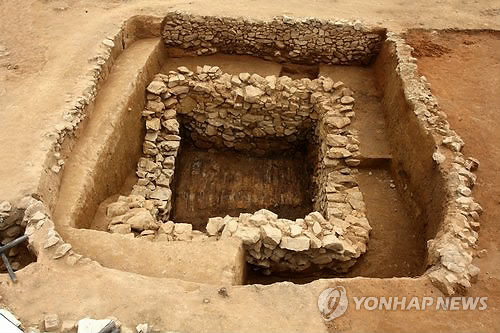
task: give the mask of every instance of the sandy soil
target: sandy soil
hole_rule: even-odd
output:
[[[39,176],[42,171],[43,155],[47,145],[45,134],[61,119],[64,102],[78,91],[79,83],[78,78],[89,69],[88,59],[98,51],[100,41],[111,31],[115,30],[125,19],[137,14],[161,15],[167,11],[178,10],[188,10],[194,13],[245,16],[264,18],[280,15],[331,17],[346,19],[361,19],[367,23],[384,26],[396,30],[413,27],[436,28],[500,28],[498,4],[496,0],[472,1],[453,0],[440,2],[403,0],[396,3],[386,0],[371,2],[356,0],[347,2],[320,0],[307,4],[300,0],[284,1],[267,1],[261,0],[237,2],[227,0],[205,1],[200,0],[148,1],[94,1],[38,0],[34,1],[4,1],[0,6],[0,44],[6,49],[0,59],[0,129],[2,146],[0,152],[0,176],[2,183],[0,197],[4,199],[13,199],[23,194],[36,192]],[[17,165],[13,171],[12,164]]]
[[[298,0],[273,2],[259,0],[239,2],[223,0],[207,1],[85,1],[43,0],[39,1],[5,1],[0,4],[0,168],[0,198],[10,200],[37,190],[47,144],[44,134],[61,120],[64,103],[82,87],[79,78],[90,68],[87,59],[98,51],[100,41],[120,26],[123,20],[135,14],[159,15],[169,10],[184,9],[197,13],[266,17],[280,15],[357,18],[395,30],[410,28],[482,28],[500,29],[500,7],[497,0],[473,1],[454,0],[437,2],[402,0],[396,3],[386,0],[371,2],[356,0],[345,2],[322,0],[306,3]],[[480,236],[479,249],[486,249],[488,254],[475,260],[482,270],[479,281],[470,291],[473,296],[489,296],[488,311],[479,312],[389,312],[349,311],[343,319],[327,326],[330,331],[474,331],[490,332],[500,330],[499,267],[500,254],[498,249],[500,210],[499,130],[500,118],[500,96],[498,92],[500,73],[500,41],[497,35],[487,33],[475,34],[443,34],[413,33],[410,37],[414,45],[429,48],[428,40],[439,46],[417,52],[422,73],[426,75],[452,125],[466,141],[465,153],[480,159],[481,163],[474,195],[485,209]],[[211,306],[202,305],[204,297],[213,297],[214,289],[186,284],[181,288],[167,281],[120,273],[111,275],[108,270],[96,267],[97,278],[91,277],[88,271],[68,271],[36,264],[18,275],[23,282],[16,286],[2,282],[0,303],[7,304],[29,322],[36,323],[42,313],[60,311],[63,318],[77,319],[88,315],[101,316],[114,314],[131,324],[145,321],[173,329],[216,331],[241,329],[246,331],[283,329],[295,325],[321,331],[324,326],[317,314],[303,304],[314,304],[317,293],[327,285],[325,281],[314,283],[314,290],[295,286],[285,291],[282,283],[263,290],[252,286],[235,290],[237,297],[225,302],[217,301]],[[430,295],[438,292],[425,281],[397,280],[351,280],[346,283],[354,295]],[[160,294],[167,303],[158,305]],[[116,308],[116,304],[128,304],[129,307]],[[196,315],[187,317],[187,308]],[[206,320],[217,316],[218,320]]]

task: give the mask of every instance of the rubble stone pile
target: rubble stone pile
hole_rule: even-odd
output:
[[[366,217],[356,218],[352,216],[346,220],[335,218],[327,220],[318,212],[312,212],[303,219],[290,220],[278,218],[273,212],[263,209],[252,214],[242,213],[238,218],[227,216],[210,218],[207,227],[207,234],[219,238],[236,237],[241,239],[246,250],[246,261],[258,267],[264,268],[268,271],[303,271],[313,266],[320,269],[325,268],[341,272],[345,272],[354,264],[356,259],[366,251],[366,245],[371,228]]]

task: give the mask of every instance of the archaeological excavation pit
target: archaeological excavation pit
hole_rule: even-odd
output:
[[[82,129],[65,166],[58,200],[55,204],[55,219],[61,234],[79,252],[108,267],[155,277],[171,277],[198,282],[218,284],[272,283],[285,280],[301,283],[320,278],[361,276],[371,278],[418,277],[438,264],[435,255],[429,254],[447,216],[449,192],[436,153],[436,143],[411,110],[401,79],[395,40],[387,40],[385,30],[365,27],[356,23],[278,18],[268,22],[252,22],[239,19],[203,17],[172,13],[163,20],[161,38],[140,39],[127,46],[117,58],[106,82],[98,90],[92,113]],[[441,126],[440,120],[428,111],[432,126]],[[454,147],[458,141],[453,138],[444,144]],[[471,176],[462,171],[462,178]]]

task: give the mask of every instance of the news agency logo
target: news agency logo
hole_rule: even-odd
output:
[[[395,296],[383,297],[360,297],[352,296],[354,311],[363,310],[372,311],[376,310],[385,311],[419,311],[428,308],[433,308],[437,311],[455,311],[459,310],[472,311],[482,311],[487,309],[487,303],[488,297],[444,297],[446,296],[430,297],[426,296],[422,297],[412,296],[414,297],[399,297]],[[322,316],[325,321],[330,321],[341,316],[346,312],[349,302],[346,289],[342,286],[325,289],[318,297],[318,307]]]
[[[330,321],[344,314],[347,309],[348,305],[348,301],[346,289],[342,286],[337,286],[337,287],[325,289],[318,298],[318,307],[324,320],[326,321]]]

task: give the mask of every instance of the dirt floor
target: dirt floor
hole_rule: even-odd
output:
[[[311,188],[312,176],[308,171],[305,152],[297,152],[289,156],[276,154],[270,157],[262,157],[227,151],[206,151],[183,143],[176,164],[171,219],[176,222],[191,223],[195,229],[204,230],[209,218],[219,216],[237,216],[241,213],[253,213],[262,208],[273,211],[281,217],[294,220],[298,218],[302,218],[312,211],[312,197]]]
[[[500,192],[500,96],[500,38],[497,33],[412,32],[407,37],[415,47],[421,74],[426,76],[443,110],[448,114],[451,125],[466,142],[464,153],[479,159],[478,181],[473,194],[486,211],[482,217],[478,249],[487,251],[473,262],[481,268],[479,280],[470,290],[470,296],[488,296],[488,309],[482,312],[396,311],[355,311],[351,309],[339,320],[325,325],[318,316],[315,302],[320,291],[339,282],[317,281],[308,287],[284,284],[229,289],[230,298],[221,300],[216,288],[164,279],[151,278],[98,267],[68,270],[62,265],[49,266],[44,263],[33,264],[18,274],[20,283],[15,286],[2,277],[0,288],[0,305],[9,307],[27,323],[38,323],[43,313],[59,312],[61,318],[74,320],[89,316],[103,317],[114,314],[130,327],[140,322],[148,322],[177,331],[298,331],[306,327],[315,332],[327,330],[331,332],[385,331],[495,332],[500,330],[500,254],[499,250]],[[259,0],[240,2],[223,0],[207,1],[97,1],[38,0],[34,1],[5,1],[0,3],[0,152],[0,199],[9,200],[37,191],[47,145],[46,134],[61,120],[64,104],[82,88],[81,77],[90,67],[88,60],[99,48],[102,39],[120,26],[124,19],[136,14],[161,15],[167,11],[181,9],[204,14],[237,15],[264,18],[276,15],[311,16],[361,19],[366,22],[398,31],[409,28],[439,29],[444,28],[500,29],[500,7],[497,0],[473,1],[415,1],[403,0],[396,3],[388,0],[369,2],[358,0],[346,2],[319,0],[309,4],[298,0],[273,2]],[[440,294],[429,282],[410,279],[349,279],[342,282],[353,296],[424,296]],[[386,250],[399,253],[397,247]],[[411,262],[408,275],[414,273]],[[403,255],[401,263],[410,262]]]

